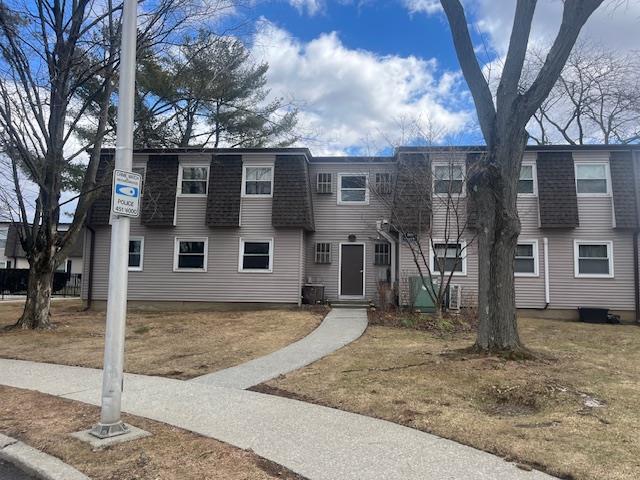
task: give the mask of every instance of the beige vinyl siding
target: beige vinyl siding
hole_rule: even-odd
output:
[[[251,302],[297,303],[299,299],[301,229],[274,229],[271,225],[271,198],[241,199],[241,227],[237,229],[208,228],[205,223],[206,197],[178,196],[177,201],[175,228],[148,228],[140,224],[139,219],[132,219],[131,236],[144,236],[144,270],[139,272],[135,271],[129,272],[129,300],[156,301]],[[175,237],[208,237],[207,272],[173,272]],[[240,241],[241,237],[246,240],[267,240],[273,238],[273,273],[256,273],[238,272]],[[110,227],[96,228],[96,245],[93,290],[93,299],[106,300],[107,288]],[[201,157],[192,156],[187,161],[195,163],[204,161]],[[263,157],[259,159],[251,158],[251,162],[274,160]]]
[[[310,170],[316,232],[308,234],[306,240],[307,255],[306,262],[306,282],[325,285],[325,295],[331,302],[338,299],[339,254],[340,242],[347,242],[350,234],[356,235],[356,241],[365,243],[365,299],[378,300],[378,279],[385,279],[387,267],[374,266],[374,249],[375,241],[378,236],[376,229],[376,221],[388,218],[389,214],[385,201],[371,191],[368,205],[338,205],[337,200],[337,178],[339,173],[352,173],[369,174],[369,183],[373,186],[376,172],[395,172],[395,165],[391,163],[352,163],[311,163]],[[315,264],[315,246],[316,242],[331,242],[331,254],[332,260],[330,264]],[[332,194],[316,194],[316,187],[317,172],[332,173]]]

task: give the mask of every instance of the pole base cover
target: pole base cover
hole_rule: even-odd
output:
[[[92,428],[89,432],[89,434],[100,439],[109,438],[129,433],[129,428],[124,422],[120,421],[120,422],[113,424],[105,424],[99,423]]]

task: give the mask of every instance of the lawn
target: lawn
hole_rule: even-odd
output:
[[[293,397],[388,420],[435,434],[497,454],[519,463],[524,468],[535,467],[563,478],[620,480],[640,478],[640,339],[640,328],[632,325],[595,325],[525,318],[520,320],[520,334],[527,346],[539,353],[539,360],[509,361],[502,358],[462,354],[455,351],[472,345],[474,335],[469,332],[446,334],[382,326],[370,326],[361,339],[312,365],[254,388],[261,391]]]
[[[89,445],[69,436],[73,432],[88,428],[99,419],[99,408],[81,403],[31,391],[0,386],[0,432],[22,441],[36,448],[61,459],[95,480],[147,479],[164,480],[215,480],[266,480],[270,479],[303,480],[301,477],[282,467],[247,451],[161,423],[128,415],[122,415],[125,421],[150,432],[153,436],[100,450],[93,450]]]
[[[277,350],[307,335],[321,322],[325,313],[318,311],[290,309],[224,312],[220,311],[166,311],[133,311],[128,313],[125,352],[125,368],[127,372],[187,379],[239,364]],[[22,306],[17,303],[0,303],[0,357],[97,368],[102,368],[105,312],[82,311],[79,301],[54,301],[52,311],[56,328],[51,331],[2,330],[2,326],[14,323],[21,313]]]

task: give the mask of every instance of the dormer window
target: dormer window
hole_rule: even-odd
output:
[[[272,187],[273,181],[273,166],[250,166],[246,165],[243,169],[242,197],[271,197],[273,189]]]
[[[183,165],[180,169],[180,195],[207,195],[207,185],[209,173],[209,170],[208,166],[189,166]]]
[[[368,183],[368,175],[364,174],[354,174],[340,173],[338,176],[338,204],[368,204],[369,200]]]

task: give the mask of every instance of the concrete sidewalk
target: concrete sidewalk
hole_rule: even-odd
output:
[[[368,480],[391,479],[414,480],[444,479],[467,480],[539,480],[553,478],[537,471],[524,471],[496,456],[422,432],[388,422],[302,402],[248,391],[162,378],[126,374],[122,409],[129,413],[163,422],[223,441],[240,448],[253,450],[256,454],[280,464],[312,480]],[[101,370],[0,359],[0,384],[35,390],[96,405],[100,402]]]
[[[360,337],[367,327],[367,309],[351,309],[332,309],[327,315],[319,327],[306,337],[278,351],[237,366],[194,378],[189,381],[205,384],[231,388],[245,389],[271,379],[298,369],[310,364],[348,344]]]

